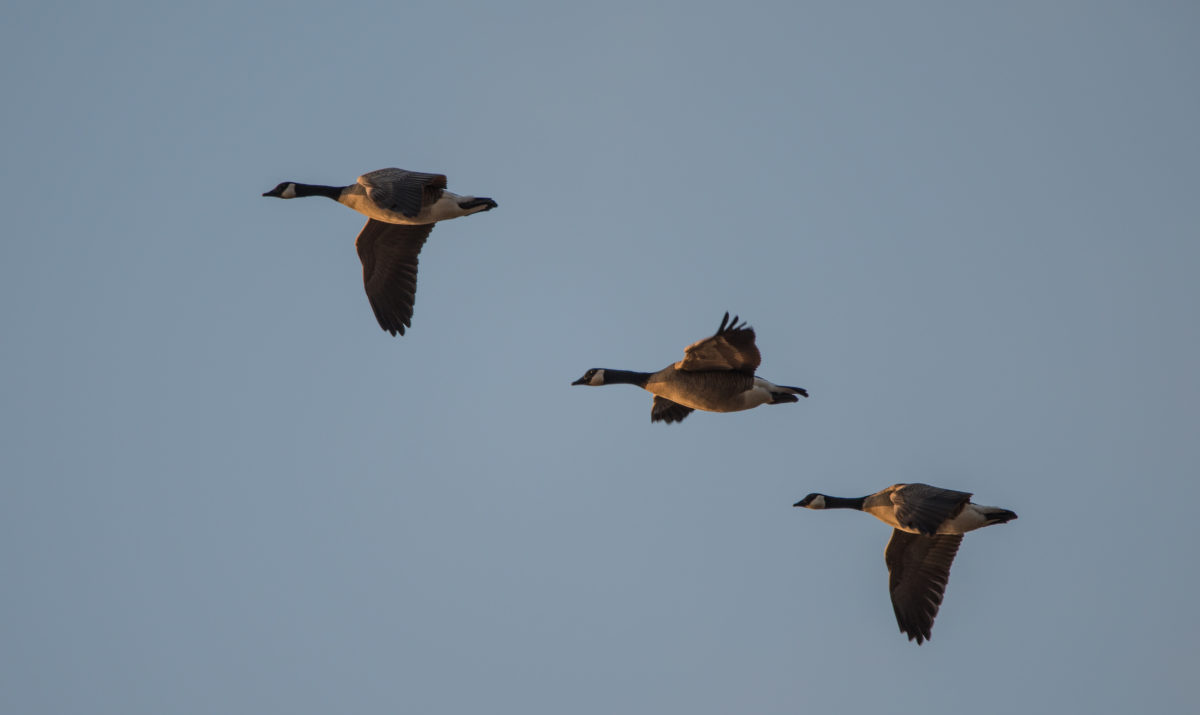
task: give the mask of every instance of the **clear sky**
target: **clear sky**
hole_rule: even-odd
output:
[[[316,713],[955,713],[1189,712],[1200,661],[1200,528],[1194,518],[1200,491],[1200,8],[1190,2],[848,2],[54,3],[17,0],[0,23],[3,238],[0,242],[0,711],[13,714]],[[495,197],[498,210],[438,225],[423,252],[414,326],[403,339],[380,332],[366,301],[353,242],[363,217],[324,198],[285,202],[259,196],[284,179],[337,185],[387,166],[446,173],[452,191]],[[977,502],[1014,509],[1021,519],[966,536],[930,643],[918,648],[898,632],[887,596],[886,526],[863,514],[792,509],[808,491],[855,497],[906,480],[973,492]],[[588,367],[658,370],[715,329],[726,309],[755,325],[766,378],[812,391],[802,403],[651,425],[649,394],[630,387],[570,387]]]

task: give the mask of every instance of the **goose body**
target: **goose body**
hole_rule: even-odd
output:
[[[415,298],[418,255],[435,223],[492,209],[498,204],[487,197],[461,196],[446,190],[446,176],[389,168],[366,173],[349,186],[328,186],[284,181],[262,196],[287,199],[312,196],[322,196],[335,200],[369,218],[355,242],[363,266],[365,290],[380,327],[394,335],[403,335],[411,323]]]
[[[1015,512],[997,507],[982,506],[970,502],[971,494],[918,483],[894,485],[866,497],[844,498],[815,493],[810,494],[793,506],[814,509],[847,508],[867,512],[894,529],[884,555],[889,572],[889,586],[894,612],[901,631],[920,644],[931,637],[931,629],[943,598],[951,566],[964,534],[982,527],[1007,522],[1017,518]]]
[[[655,394],[650,421],[679,422],[696,409],[713,412],[732,412],[750,409],[763,404],[778,404],[798,401],[798,396],[808,397],[804,388],[777,385],[753,374],[762,359],[756,346],[754,330],[726,313],[716,333],[687,347],[684,359],[653,373],[597,368],[590,369],[572,385],[633,384]]]

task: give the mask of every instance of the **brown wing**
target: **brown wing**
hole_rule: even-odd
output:
[[[446,179],[445,175],[414,172],[393,168],[388,168],[370,172],[359,177],[357,182],[363,185],[370,200],[380,207],[401,213],[407,217],[414,218],[420,213],[422,207],[436,201],[446,187]]]
[[[931,629],[943,599],[952,563],[962,540],[962,534],[926,536],[895,529],[887,547],[885,558],[889,573],[890,594],[899,629],[919,644],[931,638]]]
[[[651,422],[665,421],[668,424],[681,421],[694,411],[693,409],[656,395],[653,400]]]
[[[737,316],[730,320],[727,312],[716,333],[712,336],[694,343],[686,348],[684,360],[675,363],[675,369],[687,371],[728,370],[744,372],[752,376],[761,361],[761,356],[755,344],[755,331],[743,323],[739,326]]]
[[[945,520],[956,517],[973,494],[940,488],[918,483],[901,485],[891,493],[890,497],[895,507],[895,515],[898,522],[904,527],[917,529],[921,534],[934,535],[939,527]]]
[[[356,246],[363,268],[365,290],[380,327],[394,335],[403,335],[406,327],[411,326],[417,279],[418,254],[435,224],[407,225],[392,224],[370,219],[360,233],[356,241]]]

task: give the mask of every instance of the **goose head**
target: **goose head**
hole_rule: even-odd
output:
[[[826,508],[825,499],[825,495],[817,493],[811,493],[798,502],[793,505],[795,507],[803,507],[811,509],[822,509]]]
[[[273,189],[262,194],[263,197],[275,197],[285,199],[295,198],[297,195],[296,190],[296,186],[294,182],[282,182]]]
[[[605,384],[605,369],[601,368],[594,368],[588,370],[582,377],[572,383],[572,385],[582,385],[599,386]]]

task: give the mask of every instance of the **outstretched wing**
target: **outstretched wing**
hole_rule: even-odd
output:
[[[686,348],[684,359],[674,364],[677,370],[694,371],[724,370],[745,372],[752,375],[761,362],[761,356],[756,346],[754,330],[743,323],[739,325],[737,315],[731,321],[727,312],[716,333],[712,336],[696,342]]]
[[[417,279],[418,254],[435,224],[407,225],[393,224],[369,219],[356,240],[356,248],[363,266],[363,274],[366,293],[380,326],[393,335],[403,335],[406,327],[411,326]]]
[[[942,602],[952,563],[962,540],[962,534],[926,536],[895,529],[887,547],[885,558],[889,573],[889,588],[894,611],[900,630],[920,644],[931,637],[932,625]]]
[[[892,491],[890,496],[895,508],[895,516],[900,525],[918,530],[921,534],[933,535],[943,522],[957,515],[971,498],[971,493],[949,490],[918,483],[904,485]]]
[[[681,421],[694,411],[693,409],[656,395],[653,400],[651,422],[665,421],[667,424]]]
[[[365,187],[368,198],[378,206],[414,218],[419,214],[422,207],[436,201],[446,187],[446,179],[444,175],[408,171],[395,168],[389,168],[370,172],[359,177],[358,182]]]

